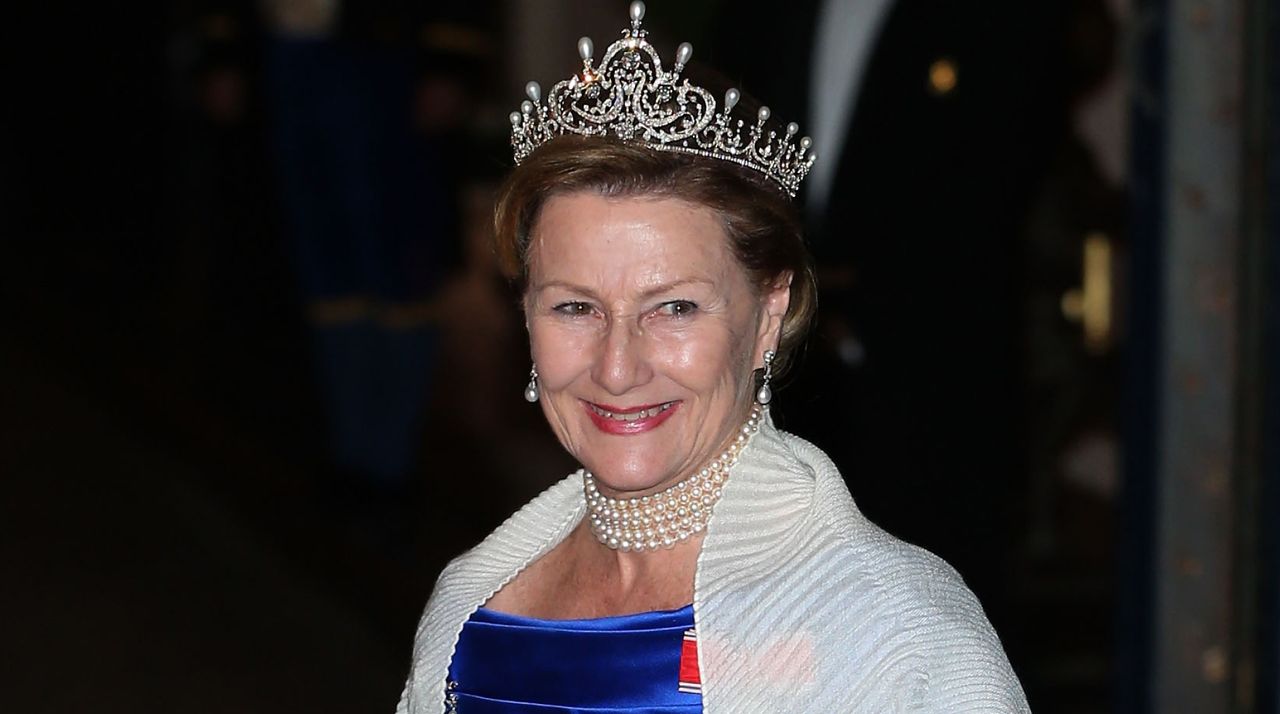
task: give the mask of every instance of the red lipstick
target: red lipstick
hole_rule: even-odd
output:
[[[594,424],[600,431],[614,435],[633,435],[649,431],[656,428],[668,419],[679,407],[680,401],[625,407],[599,404],[583,401],[584,409]]]

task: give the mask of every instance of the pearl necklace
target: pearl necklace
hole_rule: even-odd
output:
[[[705,467],[679,483],[663,491],[643,497],[617,499],[608,497],[599,492],[593,474],[583,471],[584,493],[589,511],[591,531],[601,543],[615,550],[644,552],[673,547],[706,528],[729,471],[753,434],[757,431],[765,409],[757,404],[729,447]]]

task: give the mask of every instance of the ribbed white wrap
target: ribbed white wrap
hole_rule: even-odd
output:
[[[850,712],[1029,712],[1025,696],[981,607],[954,570],[934,555],[891,537],[861,516],[833,463],[816,447],[765,423],[734,468],[710,524],[698,562],[694,599],[704,710],[711,713]],[[466,619],[515,575],[566,537],[585,513],[580,475],[572,475],[547,490],[511,517],[477,547],[453,561],[441,575],[418,627],[411,670],[397,712],[403,714],[437,714],[443,710],[445,678],[454,646]]]

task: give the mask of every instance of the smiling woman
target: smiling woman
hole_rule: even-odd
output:
[[[766,293],[753,286],[729,249],[720,221],[713,210],[677,199],[609,198],[590,192],[574,192],[549,199],[531,231],[526,313],[534,361],[539,367],[542,408],[561,442],[595,477],[602,491],[612,497],[644,496],[676,484],[722,450],[749,412],[753,393],[752,366],[762,364],[764,351],[775,348],[790,295],[786,271]]]
[[[498,255],[521,292],[533,366],[525,397],[539,404],[554,433],[584,468],[545,492],[443,572],[423,617],[400,712],[666,712],[1027,711],[1022,691],[980,606],[947,564],[880,531],[859,513],[831,460],[806,442],[775,429],[769,415],[773,376],[786,365],[814,316],[814,276],[791,198],[813,160],[807,138],[793,142],[798,127],[772,125],[767,107],[744,119],[732,113],[741,95],[730,89],[720,110],[708,91],[677,79],[692,50],[684,44],[671,71],[662,70],[640,27],[644,4],[633,2],[631,26],[595,66],[591,41],[579,42],[585,69],[553,88],[545,107],[537,84],[512,120],[517,166],[500,196],[495,216]]]

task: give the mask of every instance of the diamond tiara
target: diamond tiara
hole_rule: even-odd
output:
[[[609,45],[598,67],[593,66],[593,42],[583,36],[577,46],[584,65],[582,71],[554,85],[543,105],[541,85],[531,80],[526,86],[527,99],[510,116],[515,163],[519,164],[543,143],[561,135],[610,136],[626,141],[635,141],[657,150],[692,154],[731,162],[765,174],[793,198],[816,158],[809,136],[793,141],[800,127],[794,122],[787,125],[783,134],[765,127],[772,114],[767,106],[760,107],[753,126],[731,115],[741,96],[737,89],[727,90],[721,110],[711,92],[679,77],[692,55],[692,46],[686,42],[677,48],[675,65],[667,72],[641,26],[646,5],[638,0],[630,4],[630,27],[622,31],[622,38]]]

